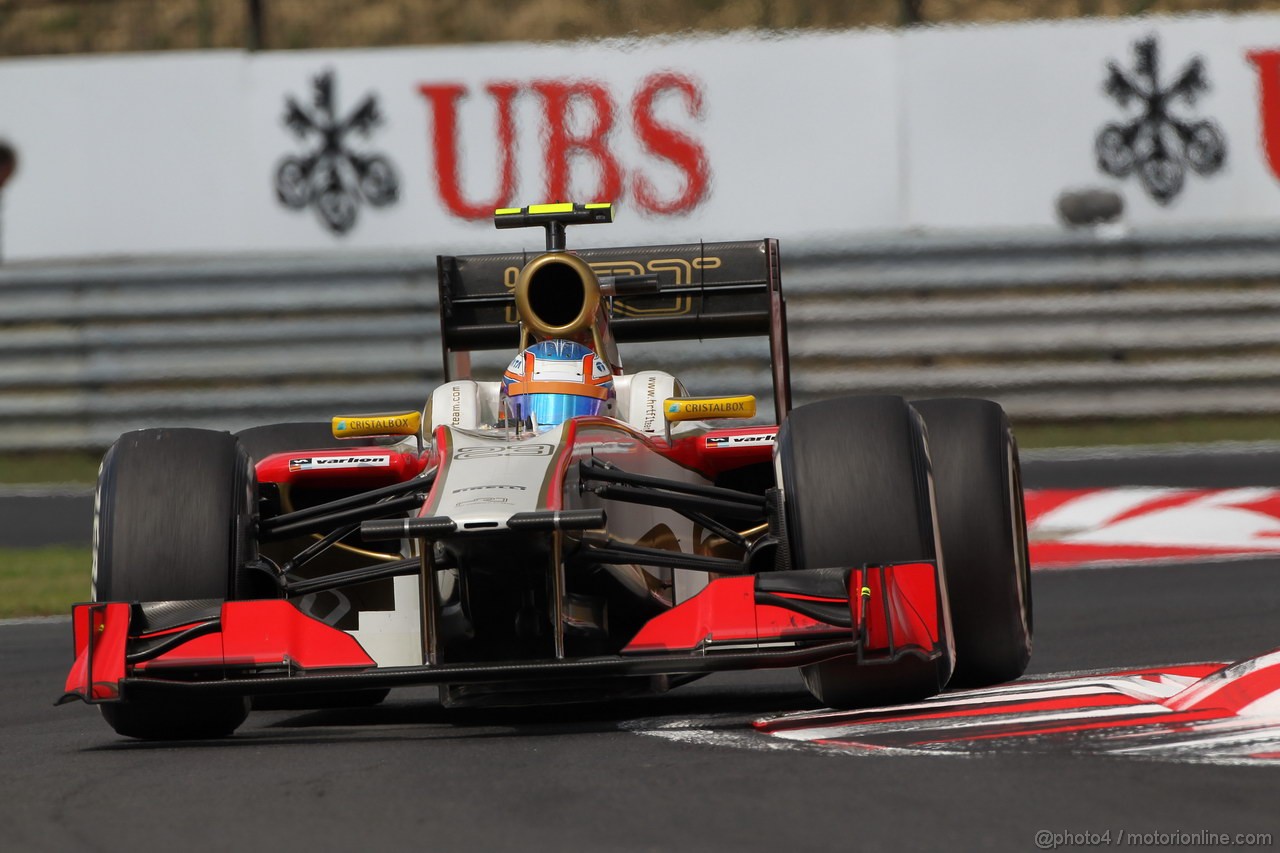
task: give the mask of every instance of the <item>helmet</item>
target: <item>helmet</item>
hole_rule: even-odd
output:
[[[501,391],[510,416],[522,422],[528,420],[536,427],[555,426],[575,416],[600,414],[614,398],[613,380],[609,366],[585,345],[566,340],[547,340],[535,344],[517,355],[503,375]]]

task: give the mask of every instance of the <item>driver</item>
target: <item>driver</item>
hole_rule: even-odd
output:
[[[518,354],[505,371],[502,380],[501,395],[507,416],[521,423],[529,423],[534,430],[555,426],[575,416],[604,414],[612,410],[615,396],[612,374],[608,364],[585,345],[569,340],[547,340],[535,344]]]

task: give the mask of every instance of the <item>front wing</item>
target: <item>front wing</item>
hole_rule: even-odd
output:
[[[80,603],[73,608],[75,659],[60,703],[77,699],[92,703],[183,695],[271,695],[414,685],[597,678],[795,667],[852,655],[867,666],[890,663],[908,655],[930,661],[947,657],[949,645],[937,565],[919,562],[864,567],[778,572],[714,579],[701,593],[648,622],[617,656],[390,667],[378,667],[352,636],[304,614],[284,600],[227,601],[193,613],[188,621],[153,628],[138,602]]]

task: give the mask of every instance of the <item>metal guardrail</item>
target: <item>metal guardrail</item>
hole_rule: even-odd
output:
[[[793,377],[798,402],[847,393],[901,393],[910,397],[972,395],[996,398],[1019,420],[1280,412],[1280,228],[1276,234],[1257,232],[1110,235],[1066,233],[1030,238],[904,238],[837,247],[783,248],[784,289],[788,297]],[[234,429],[277,421],[323,419],[334,413],[419,407],[441,376],[434,257],[245,258],[0,267],[0,449],[107,446],[121,431],[158,424]],[[681,375],[694,392],[743,391],[768,395],[768,348],[764,341],[734,339],[631,346],[622,353],[629,367],[659,366]],[[510,355],[494,353],[478,360],[477,372],[498,370]]]

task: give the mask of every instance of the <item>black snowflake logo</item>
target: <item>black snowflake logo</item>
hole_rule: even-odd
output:
[[[335,84],[333,71],[326,71],[314,80],[313,104],[309,110],[290,96],[286,101],[284,123],[301,141],[313,143],[312,150],[301,156],[285,156],[277,168],[275,186],[277,197],[287,207],[300,210],[313,204],[323,223],[334,233],[343,234],[353,228],[361,199],[377,208],[394,203],[398,197],[398,179],[390,160],[379,154],[360,153],[350,147],[352,133],[367,138],[383,121],[375,96],[368,95],[342,120],[338,119],[334,103]]]
[[[1197,55],[1187,62],[1169,86],[1160,85],[1158,44],[1153,36],[1134,44],[1135,65],[1131,73],[1110,60],[1104,91],[1124,108],[1136,103],[1141,112],[1125,123],[1107,123],[1096,139],[1097,164],[1106,173],[1122,178],[1136,170],[1146,192],[1160,205],[1168,204],[1182,189],[1188,165],[1197,174],[1207,176],[1219,171],[1226,158],[1225,138],[1217,123],[1211,120],[1187,118],[1175,114],[1173,108],[1179,101],[1189,107],[1209,88],[1203,59]]]

